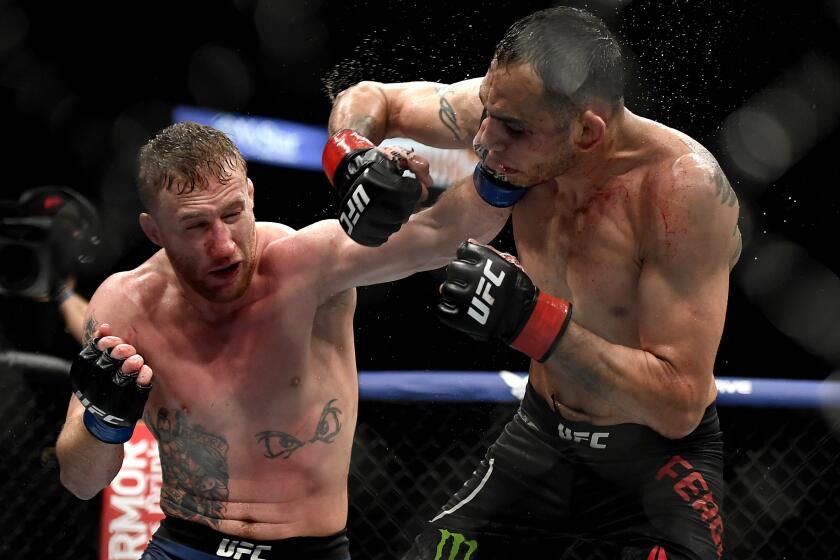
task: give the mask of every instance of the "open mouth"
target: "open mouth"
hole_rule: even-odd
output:
[[[223,280],[232,278],[237,274],[241,266],[241,263],[237,262],[222,268],[211,271],[210,273],[213,277],[218,278]]]
[[[498,172],[504,175],[510,175],[515,173],[518,171],[517,169],[500,164],[499,163],[496,167],[498,168]]]

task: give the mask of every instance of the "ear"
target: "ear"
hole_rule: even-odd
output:
[[[247,189],[248,195],[252,202],[253,202],[254,196],[254,185],[251,179],[247,177]]]
[[[147,213],[140,213],[139,219],[140,227],[147,237],[155,244],[162,247],[162,243],[159,230],[156,223],[151,215]]]
[[[579,116],[575,122],[574,138],[573,139],[574,143],[579,150],[586,151],[591,149],[597,145],[604,137],[606,132],[606,123],[600,116],[591,110],[586,110]]]

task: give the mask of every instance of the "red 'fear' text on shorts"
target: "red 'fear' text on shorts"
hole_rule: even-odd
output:
[[[677,481],[673,485],[674,492],[684,501],[690,504],[693,509],[698,512],[701,519],[709,528],[718,559],[722,557],[723,551],[723,521],[719,509],[708,484],[700,472],[695,469],[691,464],[679,455],[674,455],[668,461],[656,474],[656,480],[661,480],[666,476]]]

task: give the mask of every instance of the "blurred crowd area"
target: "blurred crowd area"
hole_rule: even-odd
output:
[[[77,291],[87,298],[109,273],[136,266],[155,251],[136,224],[140,205],[135,192],[134,163],[138,146],[171,121],[173,107],[187,105],[246,115],[272,117],[325,127],[333,95],[360,80],[450,82],[483,75],[503,30],[519,17],[553,3],[528,1],[477,2],[241,0],[176,3],[56,3],[37,0],[0,0],[0,112],[4,136],[0,198],[11,204],[25,191],[47,185],[69,187],[88,199],[99,214],[101,233],[95,257],[72,270]],[[604,18],[627,48],[627,105],[632,111],[684,131],[707,146],[721,163],[740,199],[745,248],[732,279],[729,313],[716,367],[718,375],[823,379],[840,365],[840,253],[837,249],[840,202],[835,172],[840,130],[840,1],[812,0],[793,3],[700,0],[620,1],[566,2],[589,9]],[[361,289],[356,322],[358,369],[412,369],[525,370],[526,358],[500,345],[479,344],[446,330],[432,315],[440,276],[426,273],[403,281]],[[250,162],[250,174],[256,185],[256,217],[298,227],[335,215],[336,199],[322,173]],[[7,291],[0,295],[0,351],[19,350],[69,357],[77,349],[54,305]],[[509,229],[496,241],[499,247],[513,251]],[[0,267],[21,267],[19,260],[2,259]]]

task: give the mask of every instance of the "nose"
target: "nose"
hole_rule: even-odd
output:
[[[205,247],[210,257],[215,260],[222,260],[228,258],[234,254],[236,246],[229,226],[223,220],[217,220],[212,224],[205,242]]]
[[[504,150],[506,146],[506,138],[501,123],[489,116],[482,121],[474,140],[474,144],[482,145],[488,150],[499,152]]]

